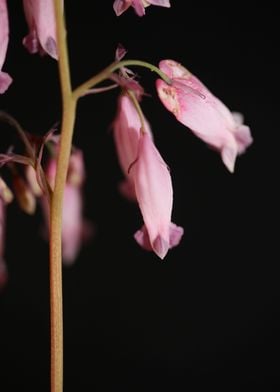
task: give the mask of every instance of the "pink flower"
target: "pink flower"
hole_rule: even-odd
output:
[[[242,154],[253,141],[251,136],[249,127],[243,124],[243,119],[242,115],[235,113],[231,113],[227,107],[217,98],[193,75],[186,69],[178,63],[172,60],[164,60],[160,62],[159,68],[172,80],[171,86],[161,80],[157,80],[156,85],[159,96],[165,107],[174,114],[178,121],[179,121],[191,129],[195,135],[220,152],[223,162],[230,172],[234,171],[235,162],[237,155]]]
[[[124,12],[131,6],[134,8],[138,16],[144,16],[145,14],[145,7],[149,6],[150,5],[155,5],[165,7],[170,7],[170,1],[168,0],[115,0],[113,6],[115,12],[117,16],[119,16]]]
[[[54,11],[53,0],[23,0],[23,4],[27,22],[29,27],[29,34],[23,39],[23,43],[30,53],[38,53],[42,54],[46,53],[55,59],[57,59],[56,30],[55,15]]]
[[[83,214],[83,209],[82,188],[85,177],[83,155],[80,150],[75,149],[71,154],[66,186],[64,193],[64,203],[62,221],[62,250],[63,262],[68,265],[72,264],[78,256],[83,240],[91,235],[89,225],[84,221]],[[56,171],[56,159],[51,158],[46,169],[46,175],[52,189],[54,186]],[[45,198],[42,198],[42,205],[48,228],[49,226],[49,207]]]
[[[119,161],[121,168],[126,178],[127,179],[120,184],[120,192],[130,200],[136,200],[133,180],[129,169],[133,163],[137,159],[139,139],[140,135],[141,123],[139,116],[130,98],[125,95],[121,95],[118,102],[118,112],[113,124],[114,132],[114,138]],[[150,126],[145,119],[145,127],[147,132],[151,134]]]
[[[173,199],[173,195],[171,179],[169,171],[165,163],[153,143],[151,129],[145,117],[143,130],[139,114],[130,98],[123,94],[119,99],[117,116],[114,122],[114,137],[120,165],[126,177],[120,188],[123,194],[131,200],[137,200],[144,220],[144,226],[135,233],[135,238],[139,245],[148,250],[153,250],[159,257],[163,259],[170,248],[178,245],[183,234],[183,229],[171,223],[171,215]]]
[[[6,73],[2,71],[3,63],[4,65],[8,45],[9,33],[9,27],[8,14],[6,0],[0,0],[0,94],[3,94],[8,88],[12,82],[12,78]]]
[[[136,195],[145,225],[135,233],[135,239],[141,246],[148,250],[152,250],[162,259],[165,257],[169,249],[177,245],[180,241],[183,234],[183,228],[177,226],[171,222],[171,216],[173,200],[173,192],[170,174],[167,166],[153,143],[151,136],[147,133],[142,133],[139,141],[138,156],[137,160],[131,169],[135,186]]]

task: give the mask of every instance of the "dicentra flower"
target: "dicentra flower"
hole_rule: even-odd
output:
[[[230,172],[234,171],[235,162],[237,155],[242,154],[253,141],[249,127],[243,124],[243,119],[242,115],[235,113],[231,113],[229,109],[204,86],[199,80],[180,64],[172,60],[164,60],[160,62],[159,67],[172,81],[170,86],[162,80],[157,80],[156,85],[159,96],[165,107],[174,114],[178,121],[185,125],[193,131],[195,135],[220,152],[223,162]]]
[[[135,239],[141,246],[148,250],[152,250],[162,259],[165,257],[169,249],[179,244],[184,231],[181,227],[177,226],[171,222],[171,217],[173,201],[173,191],[170,173],[168,168],[155,146],[151,137],[148,133],[144,132],[140,136],[137,160],[130,169],[134,180],[136,195],[145,225],[135,233]]]

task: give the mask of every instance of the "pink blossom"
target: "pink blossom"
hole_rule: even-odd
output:
[[[168,0],[115,0],[113,6],[115,12],[117,16],[119,16],[124,12],[131,6],[134,8],[138,16],[144,16],[145,14],[145,8],[149,6],[150,5],[155,5],[165,7],[170,7],[170,1]]]
[[[9,24],[7,7],[6,0],[0,0],[0,94],[3,94],[8,88],[12,82],[12,78],[7,73],[2,71],[3,63],[4,65],[8,45],[9,35]]]
[[[29,34],[23,39],[23,43],[30,53],[38,53],[42,54],[46,53],[55,59],[57,59],[56,30],[55,15],[54,11],[53,0],[23,0],[23,4],[27,22],[29,27]]]
[[[121,193],[131,200],[136,200],[136,197],[134,189],[134,185],[131,174],[129,169],[133,163],[137,159],[139,139],[140,135],[141,123],[138,112],[136,110],[130,98],[125,95],[121,95],[118,102],[118,112],[113,124],[114,132],[114,138],[119,161],[121,167],[126,179],[120,185],[120,189]],[[145,128],[147,132],[151,134],[150,126],[145,119]]]
[[[89,225],[84,221],[83,214],[83,209],[82,188],[85,177],[85,173],[83,155],[80,150],[75,149],[71,154],[66,185],[64,192],[64,202],[62,220],[62,248],[63,262],[68,265],[72,264],[78,256],[82,243],[86,236],[90,235],[89,231],[90,229]],[[51,158],[46,169],[46,175],[51,187],[54,187],[56,171],[56,158]],[[49,227],[49,207],[46,199],[42,197],[42,205],[47,223]]]
[[[171,216],[173,200],[173,192],[171,178],[168,168],[155,146],[149,133],[142,133],[139,141],[138,158],[131,170],[133,177],[137,199],[144,221],[144,225],[140,230],[135,233],[135,239],[141,246],[148,250],[152,250],[162,259],[165,257],[169,249],[177,245],[180,241],[183,234],[183,228],[177,226],[171,222]]]
[[[230,172],[234,171],[235,162],[237,155],[242,154],[253,141],[251,136],[249,127],[243,124],[243,119],[242,115],[235,113],[231,113],[228,108],[205,87],[199,80],[180,64],[172,60],[164,60],[160,62],[159,68],[172,80],[171,86],[161,80],[157,80],[156,85],[159,96],[162,102],[168,110],[172,112],[179,121],[191,129],[195,135],[220,152],[223,162]]]

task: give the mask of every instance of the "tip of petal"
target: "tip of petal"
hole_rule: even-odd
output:
[[[253,143],[253,139],[249,127],[245,125],[241,125],[235,129],[235,136],[238,146],[238,153],[240,154],[244,153],[249,146]]]
[[[48,38],[45,44],[45,48],[44,48],[47,53],[53,58],[57,60],[58,58],[57,51],[57,47],[56,42],[52,37],[48,37]]]
[[[113,8],[115,12],[116,16],[119,16],[124,12],[130,7],[130,5],[129,3],[122,0],[115,0],[113,4]]]
[[[169,249],[169,243],[165,240],[159,235],[160,236],[157,236],[152,245],[154,251],[157,255],[159,257],[162,259],[165,257]]]
[[[178,245],[179,244],[184,233],[184,229],[182,227],[178,226],[171,222],[169,229],[169,236],[170,248],[172,248]]]
[[[12,82],[12,79],[9,74],[0,71],[0,94],[2,94],[6,92]]]
[[[152,249],[149,238],[147,230],[144,224],[141,229],[137,231],[134,235],[134,238],[139,245],[143,248],[149,251],[153,250]]]
[[[237,156],[237,146],[224,146],[221,153],[223,162],[229,171],[232,173],[234,172],[236,156]]]
[[[39,43],[36,31],[34,30],[32,30],[29,34],[24,37],[22,42],[26,49],[32,54],[38,53],[39,49]]]

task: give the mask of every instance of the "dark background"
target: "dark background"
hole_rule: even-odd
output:
[[[245,155],[238,159],[234,176],[227,172],[219,156],[197,139],[160,104],[154,86],[154,76],[146,70],[137,69],[146,90],[151,96],[144,99],[143,108],[152,125],[156,144],[171,169],[174,188],[173,221],[185,227],[185,234],[179,247],[171,251],[162,263],[155,255],[144,251],[134,242],[133,233],[143,224],[138,209],[121,198],[117,190],[117,185],[122,176],[115,154],[109,126],[115,115],[117,92],[87,97],[79,103],[74,140],[76,145],[84,150],[88,175],[85,191],[85,213],[95,223],[96,233],[94,240],[83,249],[75,265],[64,270],[65,391],[157,391],[165,388],[174,391],[196,391],[213,388],[225,391],[253,390],[257,384],[270,391],[276,390],[279,380],[280,324],[279,320],[278,229],[278,200],[276,194],[278,175],[277,145],[279,138],[279,63],[275,62],[279,45],[276,38],[277,24],[275,10],[265,7],[256,7],[247,12],[231,3],[223,8],[195,7],[193,2],[173,1],[171,10],[149,7],[144,18],[138,18],[131,9],[118,18],[113,14],[112,1],[92,2],[66,1],[66,9],[73,82],[75,86],[100,70],[114,59],[115,48],[120,41],[128,50],[128,58],[138,58],[157,64],[161,59],[170,58],[180,61],[232,109],[244,113],[246,123],[251,127],[254,143]],[[8,285],[0,294],[0,391],[49,391],[48,247],[39,234],[42,226],[40,211],[34,218],[24,215],[14,203],[8,208],[6,251],[5,255],[10,274]],[[9,91],[0,98],[1,109],[11,113],[29,132],[43,135],[60,117],[60,97],[56,64],[52,59],[29,55],[20,43],[27,30],[21,6],[12,1],[10,5],[11,38],[5,69],[15,79]],[[1,152],[17,139],[12,130],[1,125]]]

